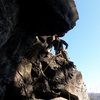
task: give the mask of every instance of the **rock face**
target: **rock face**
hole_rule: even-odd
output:
[[[77,19],[78,19],[78,15],[75,4],[73,0],[48,0],[48,2],[45,0],[39,0],[29,1],[29,2],[25,0],[4,0],[0,1],[0,35],[0,100],[89,100],[81,73],[79,72],[73,62],[68,59],[67,53],[63,48],[63,44],[65,44],[65,41],[61,42],[61,46],[57,45],[55,46],[59,46],[56,50],[55,52],[60,51],[54,55],[50,52],[48,51],[54,46],[52,41],[55,41],[54,37],[59,37],[64,35],[64,33],[68,31],[74,27]],[[59,38],[58,44],[60,43],[60,39]]]
[[[18,38],[23,36],[24,34],[24,37],[30,34],[35,35],[45,35],[45,36],[57,34],[60,36],[62,36],[75,26],[78,19],[79,18],[78,15],[77,11],[76,6],[73,0],[37,0],[30,0],[28,3],[27,0],[1,0],[0,3],[0,49],[8,40],[9,39],[16,34],[17,34]]]
[[[44,45],[45,44],[40,41],[40,43],[37,38],[31,36],[27,42],[21,42],[21,44],[16,48],[14,52],[10,52],[14,54],[16,50],[18,50],[17,54],[13,56],[14,55],[10,56],[8,53],[12,47],[12,45],[11,45],[13,41],[9,42],[8,47],[10,49],[6,50],[7,47],[4,47],[2,52],[2,50],[1,49],[1,54],[2,58],[0,58],[1,63],[0,70],[0,96],[3,100],[7,100],[8,98],[12,100],[12,99],[17,100],[35,100],[40,99],[45,100],[57,98],[59,97],[63,99],[64,98],[68,100],[89,100],[87,95],[84,83],[82,77],[81,73],[77,70],[73,62],[68,59],[65,51],[56,55],[54,55],[49,52],[45,51]],[[32,40],[34,40],[34,44],[33,42]]]

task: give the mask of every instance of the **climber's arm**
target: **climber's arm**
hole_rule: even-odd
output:
[[[62,44],[64,44],[66,46],[66,50],[68,47],[68,43],[63,40],[61,40]]]

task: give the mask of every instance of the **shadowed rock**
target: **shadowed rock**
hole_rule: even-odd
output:
[[[41,0],[33,0],[35,1],[29,0],[31,1],[23,0],[0,0],[0,49],[8,40],[9,39],[16,34],[17,34],[18,37],[21,37],[26,34],[26,36],[30,34],[35,35],[52,35],[57,34],[60,36],[62,36],[75,26],[76,22],[78,18],[78,15],[77,10],[75,4],[73,0]]]
[[[59,100],[89,100],[85,88],[81,73],[77,70],[73,62],[69,60],[66,51],[62,51],[61,55],[60,53],[54,56],[51,52],[48,52],[47,48],[50,44],[52,41],[52,36],[56,34],[58,37],[62,36],[67,32],[74,27],[78,18],[78,15],[75,4],[73,0],[35,0],[31,1],[23,0],[0,0],[0,100]]]
[[[7,55],[7,50],[5,50],[6,46],[2,52],[2,57],[0,61],[2,61],[0,69],[0,76],[1,87],[3,87],[4,88],[0,88],[1,94],[2,92],[1,98],[3,98],[3,100],[11,99],[18,100],[34,100],[41,99],[45,100],[52,99],[60,97],[62,97],[68,100],[89,100],[84,86],[84,82],[83,82],[81,73],[78,71],[77,70],[73,62],[68,59],[65,59],[62,54],[54,55],[48,52],[49,53],[45,52],[45,50],[44,45],[37,41],[38,40],[34,37],[32,38],[30,37],[28,41],[24,42],[21,42],[18,48],[17,47],[18,51],[14,56],[9,57],[11,56]],[[10,41],[8,46],[11,46],[10,43],[12,44],[13,40],[11,43]],[[32,43],[33,41],[31,40],[34,40],[33,46]],[[10,53],[12,54],[14,51]],[[15,51],[17,50],[15,49],[14,49]],[[5,60],[2,59],[6,58],[5,59]],[[42,53],[41,51],[42,49]],[[83,94],[84,92],[84,96]]]

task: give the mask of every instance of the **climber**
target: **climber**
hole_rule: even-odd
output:
[[[54,46],[55,53],[56,55],[62,52],[63,50],[63,43],[66,47],[66,50],[68,48],[68,44],[63,40],[61,39],[56,35],[53,36],[53,41],[52,41],[50,46],[52,46],[50,47]]]

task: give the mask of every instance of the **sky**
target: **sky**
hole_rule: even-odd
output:
[[[67,52],[68,52],[68,55],[71,61],[73,61],[75,65],[76,65],[78,70],[82,73],[84,81],[87,87],[88,92],[98,92],[100,93],[100,60],[100,0],[75,0],[75,2],[79,15],[79,19],[76,23],[76,26],[66,34],[63,38],[69,45]]]

